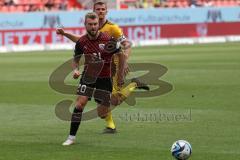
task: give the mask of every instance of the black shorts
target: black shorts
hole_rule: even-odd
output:
[[[93,96],[95,100],[98,104],[106,105],[104,106],[108,106],[110,105],[110,101],[112,89],[112,82],[111,78],[97,78],[94,83],[87,83],[90,81],[85,81],[87,80],[83,77],[82,77],[79,84],[77,91],[78,96],[79,95],[86,96],[88,97],[88,101],[89,99],[90,101]]]

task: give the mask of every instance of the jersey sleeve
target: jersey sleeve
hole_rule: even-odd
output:
[[[119,42],[114,38],[110,38],[108,42],[106,43],[104,48],[107,53],[113,54],[120,53],[118,52],[122,49],[121,48],[120,42]]]
[[[82,44],[83,46],[82,42],[79,41],[81,40],[77,41],[76,45],[75,46],[74,53],[74,57],[73,55],[74,59],[79,58],[81,57],[83,53],[83,49]]]
[[[121,42],[125,40],[126,40],[126,39],[123,33],[121,28],[117,25],[114,24],[112,27],[112,35],[117,41]]]

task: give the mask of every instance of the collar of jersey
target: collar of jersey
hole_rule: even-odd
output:
[[[97,38],[92,40],[90,39],[88,35],[86,35],[88,40],[91,41],[95,41],[99,39],[99,38],[102,34],[103,33],[99,31],[99,34]]]
[[[108,20],[106,20],[106,22],[102,25],[103,26],[99,28],[99,30],[103,28],[108,22]]]

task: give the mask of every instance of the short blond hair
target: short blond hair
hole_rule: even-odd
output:
[[[90,12],[86,14],[85,17],[85,23],[87,18],[88,20],[88,18],[91,19],[98,19],[98,15],[94,12]]]
[[[103,3],[106,7],[107,9],[107,2],[104,0],[94,0],[93,4],[94,2],[93,9],[94,11],[95,7],[95,6],[99,4],[99,5],[103,5]]]

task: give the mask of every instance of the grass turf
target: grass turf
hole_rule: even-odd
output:
[[[78,133],[77,145],[62,148],[61,144],[67,136],[69,128],[69,122],[59,120],[55,115],[54,109],[56,103],[64,99],[74,99],[73,96],[60,94],[52,90],[48,84],[48,79],[53,70],[72,56],[71,51],[38,52],[30,53],[16,53],[0,54],[0,160],[7,160],[40,160],[44,159],[53,160],[78,160],[91,159],[106,160],[113,159],[117,160],[130,159],[143,160],[148,159],[155,160],[171,160],[170,148],[173,142],[179,139],[185,139],[189,141],[193,148],[192,160],[231,160],[238,159],[240,155],[240,139],[239,135],[240,131],[239,123],[240,101],[240,47],[238,43],[197,45],[189,46],[174,46],[154,47],[134,48],[130,62],[143,62],[158,63],[168,67],[168,72],[160,78],[174,85],[174,90],[164,96],[137,99],[136,107],[129,107],[125,103],[113,111],[113,115],[119,131],[116,135],[107,135],[101,134],[105,122],[99,119],[83,122]],[[136,119],[137,114],[143,115],[156,113],[160,112],[168,116],[172,114],[189,116],[191,110],[191,119],[179,121],[170,117],[156,121],[149,121]],[[95,103],[90,103],[87,108],[93,108]],[[68,77],[69,82],[76,83]]]

